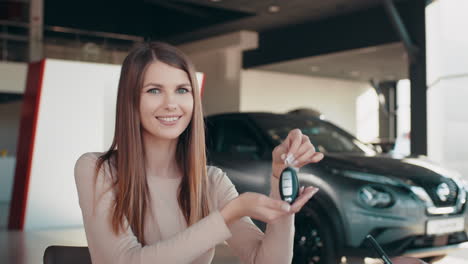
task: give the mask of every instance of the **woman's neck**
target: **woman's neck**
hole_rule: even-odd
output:
[[[147,133],[143,133],[143,146],[145,154],[146,173],[148,177],[156,177],[175,178],[180,177],[180,170],[178,167],[176,157],[176,150],[178,139],[170,140],[159,139]]]

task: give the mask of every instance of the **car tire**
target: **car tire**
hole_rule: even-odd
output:
[[[319,211],[310,206],[304,206],[300,212],[296,214],[295,219],[294,255],[292,263],[297,264],[333,264],[340,263],[340,258],[338,255],[335,241],[331,227],[326,219],[320,216]]]

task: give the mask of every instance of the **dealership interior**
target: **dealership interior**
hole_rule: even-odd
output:
[[[0,6],[0,263],[92,263],[74,176],[75,162],[85,152],[105,152],[112,143],[115,128],[117,90],[123,62],[130,50],[143,42],[160,41],[173,45],[186,54],[195,66],[205,120],[207,162],[224,170],[239,193],[256,192],[268,195],[273,149],[285,139],[291,129],[298,128],[325,157],[318,163],[305,166],[298,171],[300,185],[319,187],[320,191],[296,214],[292,263],[334,264],[339,263],[385,263],[366,241],[367,235],[372,235],[390,257],[404,256],[425,262],[392,262],[412,263],[462,264],[468,259],[468,140],[463,139],[468,133],[468,111],[464,108],[468,95],[468,35],[462,34],[468,26],[468,0],[154,0],[132,1],[90,0],[78,1],[42,0],[3,0]],[[236,264],[242,262],[228,241],[216,245],[212,264]],[[265,232],[266,223],[253,219],[259,229]],[[189,263],[206,263],[193,258]]]

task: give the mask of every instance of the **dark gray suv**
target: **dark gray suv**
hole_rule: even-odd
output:
[[[306,165],[300,170],[299,179],[302,185],[320,187],[319,191],[296,217],[296,231],[293,263],[336,263],[344,256],[359,258],[372,255],[363,240],[367,234],[373,235],[389,255],[409,254],[424,258],[430,262],[443,255],[448,250],[467,245],[468,213],[466,206],[467,188],[460,175],[453,171],[445,169],[429,161],[423,157],[411,157],[397,158],[380,154],[348,133],[329,122],[308,115],[260,113],[234,113],[209,116],[206,120],[207,132],[208,159],[210,164],[220,167],[226,172],[240,193],[250,191],[268,194],[270,186],[271,160],[271,152],[287,135],[290,130],[298,128],[309,137],[316,149],[324,153],[325,157],[320,163]],[[256,221],[257,225],[263,230],[266,224]]]

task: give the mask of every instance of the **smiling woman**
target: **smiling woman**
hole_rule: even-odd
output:
[[[123,63],[118,90],[115,132],[113,142],[106,153],[84,153],[75,164],[75,177],[86,235],[93,263],[210,263],[213,258],[215,246],[225,240],[244,263],[290,263],[292,259],[294,231],[294,216],[317,191],[315,187],[303,188],[292,205],[282,201],[278,190],[280,173],[285,169],[285,157],[298,167],[321,160],[324,156],[315,150],[308,138],[297,129],[290,132],[285,141],[273,150],[271,191],[269,196],[257,193],[246,193],[239,195],[236,189],[224,172],[218,168],[206,165],[205,135],[200,95],[194,68],[186,56],[174,47],[163,43],[145,43],[132,50]],[[269,224],[264,233],[252,222],[251,217]]]
[[[164,139],[173,139],[178,137],[188,125],[191,119],[194,102],[192,91],[192,87],[187,73],[181,69],[175,68],[163,62],[158,61],[149,65],[146,70],[144,78],[140,104],[140,117],[143,128],[142,135],[144,138],[155,136]]]

